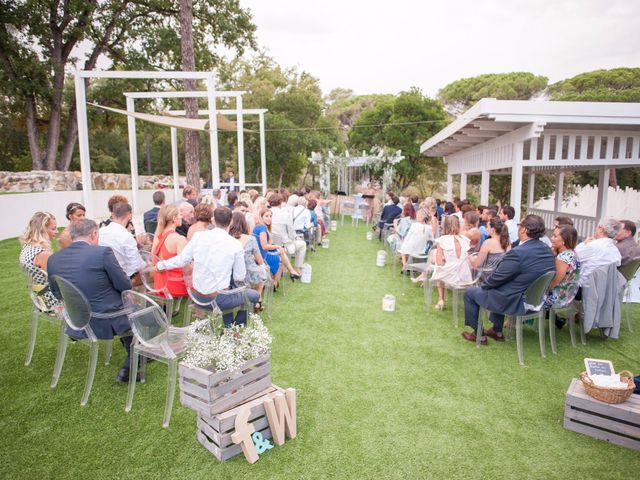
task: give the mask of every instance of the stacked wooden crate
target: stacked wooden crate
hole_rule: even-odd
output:
[[[237,373],[223,372],[214,372],[200,368],[179,364],[180,388],[180,400],[183,405],[197,412],[197,440],[219,460],[223,461],[243,452],[241,446],[233,443],[230,437],[235,428],[235,418],[239,408],[251,407],[249,422],[254,425],[256,432],[260,432],[266,439],[271,438],[271,433],[263,405],[264,399],[271,397],[281,390],[271,384],[270,356],[266,356],[247,361]]]
[[[640,452],[640,395],[631,395],[630,399],[620,404],[608,404],[597,400],[589,396],[582,385],[581,381],[574,379],[568,389],[565,402],[564,427],[570,430],[635,450]]]

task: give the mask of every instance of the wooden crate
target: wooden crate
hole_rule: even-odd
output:
[[[587,394],[580,380],[574,379],[567,392],[565,404],[564,427],[570,430],[635,450],[640,452],[640,395],[632,394],[629,400],[621,404],[613,405],[604,403],[594,399]]]
[[[253,425],[256,432],[260,432],[265,439],[271,439],[272,435],[264,407],[264,398],[273,398],[277,392],[285,393],[281,388],[272,385],[239,406],[212,417],[198,415],[197,422],[197,440],[220,461],[224,461],[243,452],[240,444],[234,444],[231,437],[235,430],[235,418],[241,408],[250,408],[249,423]]]
[[[244,402],[254,395],[270,387],[271,381],[270,356],[264,356],[246,362],[237,373],[223,372],[214,372],[200,368],[195,368],[180,364],[179,369],[180,400],[183,405],[194,410],[201,415],[210,417],[230,409]]]

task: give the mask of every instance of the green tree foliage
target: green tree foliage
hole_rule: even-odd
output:
[[[349,135],[349,146],[357,151],[362,150],[369,151],[374,144],[401,150],[405,159],[395,166],[400,189],[404,189],[421,175],[427,172],[434,176],[443,176],[443,163],[441,159],[426,159],[419,151],[420,145],[423,141],[436,133],[448,123],[448,117],[439,102],[425,97],[420,90],[414,87],[400,94],[391,100],[383,101],[373,107],[363,111]],[[379,175],[380,171],[373,173]]]
[[[619,102],[640,102],[640,68],[617,68],[609,70],[599,70],[583,73],[571,78],[555,83],[549,87],[549,93],[552,100],[565,101]],[[627,168],[625,169],[611,169],[610,178],[610,186],[631,187],[637,189],[640,184],[640,168]],[[593,171],[576,172],[575,179],[579,185],[598,185],[598,173]]]
[[[625,102],[640,102],[640,68],[617,68],[609,70],[599,70],[583,73],[571,78],[563,80],[549,86],[549,93],[552,100],[565,101]]]
[[[64,98],[66,71],[76,66],[86,70],[94,69],[99,58],[105,56],[111,60],[116,68],[143,69],[157,68],[178,69],[181,63],[179,33],[179,0],[17,0],[12,2],[0,2],[0,94],[10,98],[13,115],[22,118],[34,169],[66,169],[71,161],[73,150],[77,137],[77,125],[73,100],[66,102]],[[254,34],[255,28],[248,12],[241,8],[238,0],[194,0],[194,34],[196,65],[201,71],[213,68],[218,60],[219,46],[242,53],[244,48],[255,46]],[[75,58],[80,45],[88,52],[83,60]]]
[[[548,79],[543,76],[539,76],[526,72],[513,72],[501,74],[486,74],[474,77],[457,80],[447,85],[438,92],[437,98],[444,104],[446,109],[456,115],[462,112],[483,98],[493,98],[509,100],[527,100],[543,91],[547,87]]]

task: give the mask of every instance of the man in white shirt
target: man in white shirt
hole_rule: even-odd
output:
[[[500,218],[507,226],[509,233],[509,239],[512,244],[518,239],[518,227],[517,223],[514,218],[515,216],[515,210],[511,205],[506,205],[502,207],[499,216]]]
[[[305,241],[301,239],[297,239],[293,223],[292,212],[281,207],[283,197],[279,194],[273,194],[269,201],[272,213],[272,232],[282,237],[283,244],[289,255],[295,254],[295,266],[298,271],[302,268],[304,261],[306,250],[306,245]]]
[[[126,225],[131,221],[132,215],[132,210],[130,205],[121,201],[113,206],[112,215],[112,221],[107,225],[99,229],[99,245],[109,247],[112,249],[119,264],[129,278],[132,278],[144,267],[145,263],[138,250],[136,241],[132,234],[127,230]]]
[[[588,238],[583,242],[577,245],[575,249],[577,255],[581,263],[581,270],[579,284],[583,286],[591,273],[598,268],[614,262],[618,267],[621,262],[621,255],[615,244],[614,239],[620,231],[620,224],[617,220],[609,218],[602,220],[599,224],[593,237]]]
[[[158,262],[155,268],[159,271],[183,267],[193,260],[193,293],[202,299],[203,303],[210,302],[214,299],[218,307],[224,311],[243,305],[247,302],[254,304],[259,302],[260,296],[255,290],[249,289],[227,293],[223,292],[230,287],[232,278],[237,286],[245,281],[246,271],[244,256],[244,250],[240,242],[228,234],[232,213],[227,207],[219,207],[214,210],[215,229],[197,232],[181,253],[170,259]],[[225,328],[236,324],[246,324],[246,310],[239,310],[234,322],[232,313],[223,316]]]

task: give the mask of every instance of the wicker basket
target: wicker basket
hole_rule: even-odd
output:
[[[619,371],[620,380],[628,385],[627,388],[618,388],[602,387],[595,385],[585,371],[580,374],[580,378],[587,394],[596,399],[597,400],[610,404],[619,404],[624,402],[629,399],[635,388],[634,377],[631,372],[625,370],[620,372]]]

